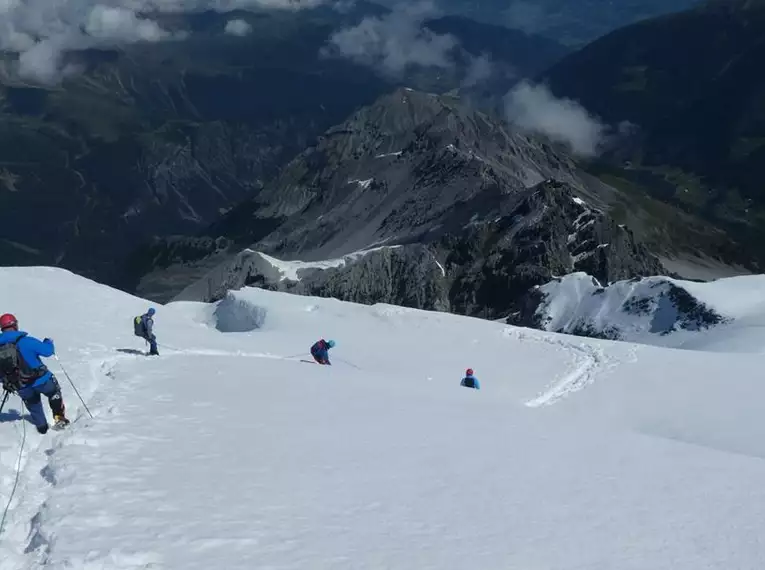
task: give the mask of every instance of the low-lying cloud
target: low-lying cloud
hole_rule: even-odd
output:
[[[63,55],[66,51],[139,42],[154,42],[177,38],[148,15],[158,13],[196,12],[204,10],[223,12],[239,9],[263,8],[293,10],[312,8],[333,0],[0,0],[0,50],[18,53],[18,73],[21,78],[36,82],[53,83],[74,70],[66,66]]]
[[[348,58],[358,63],[374,67],[386,74],[396,76],[400,75],[411,65],[446,68],[453,66],[452,51],[458,46],[458,42],[451,34],[439,35],[421,27],[426,19],[437,13],[432,2],[423,1],[414,4],[402,3],[395,6],[389,14],[379,17],[366,17],[357,25],[334,33],[330,39],[328,53]]]
[[[119,7],[108,7],[101,5],[97,5],[90,10],[84,28],[87,35],[97,40],[113,41],[121,43],[127,43],[143,41],[158,41],[168,36],[168,33],[152,20],[139,18],[133,11]]]
[[[528,33],[538,33],[544,29],[546,22],[549,22],[550,16],[546,14],[544,8],[538,1],[526,0],[512,0],[504,11],[505,25],[512,28],[519,29]]]
[[[400,79],[410,67],[427,67],[445,69],[462,68],[464,73],[463,86],[470,87],[488,79],[493,74],[493,66],[488,55],[474,56],[463,50],[458,39],[449,34],[438,34],[425,27],[426,20],[440,16],[432,0],[421,0],[413,3],[401,2],[394,5],[389,13],[382,16],[370,16],[363,19],[359,24],[336,32],[331,36],[327,46],[323,51],[324,56],[342,57],[372,68],[384,76]]]
[[[567,145],[575,154],[585,157],[591,157],[597,155],[605,142],[609,128],[577,102],[566,98],[560,99],[555,97],[547,86],[533,84],[523,80],[505,97],[505,107],[508,119],[522,129],[531,132],[542,134],[553,140]]]
[[[486,54],[481,55],[480,57],[472,57],[465,76],[462,83],[464,87],[471,87],[481,83],[489,79],[494,71],[490,57]]]
[[[245,36],[249,34],[252,30],[252,26],[244,20],[238,19],[230,20],[226,23],[225,30],[224,30],[226,34],[238,36]]]

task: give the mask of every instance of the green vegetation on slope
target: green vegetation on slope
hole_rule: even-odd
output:
[[[721,2],[717,1],[690,11],[645,21],[614,32],[562,60],[543,76],[556,95],[577,99],[589,110],[612,124],[627,120],[639,126],[639,133],[630,143],[629,149],[613,153],[614,164],[629,163],[629,178],[649,190],[653,197],[678,206],[724,228],[762,259],[759,242],[765,232],[765,186],[762,182],[765,157],[765,77],[762,73],[762,63],[765,59],[765,2]]]

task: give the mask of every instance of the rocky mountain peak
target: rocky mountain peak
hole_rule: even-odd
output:
[[[225,260],[176,298],[208,301],[222,298],[228,290],[250,285],[304,294],[333,297],[363,303],[383,302],[490,318],[504,318],[519,313],[534,287],[574,271],[586,271],[605,282],[663,271],[660,263],[594,200],[599,188],[591,188],[573,161],[541,139],[519,133],[504,121],[465,107],[458,98],[398,89],[328,130],[316,145],[302,153],[254,200],[231,214],[218,233],[243,245],[241,251]]]
[[[214,269],[198,282],[184,290],[176,299],[210,301],[223,298],[227,291],[249,285],[301,294],[332,297],[363,303],[385,303],[464,314],[492,319],[507,318],[513,323],[528,318],[529,308],[538,306],[538,286],[575,271],[587,271],[605,282],[663,272],[661,264],[636,240],[628,229],[615,223],[607,214],[587,204],[570,184],[548,179],[535,186],[479,203],[479,196],[462,203],[436,227],[416,241],[361,250],[333,259],[313,261],[284,261],[249,248]]]
[[[280,177],[261,191],[255,200],[244,206],[250,213],[231,212],[232,225],[221,224],[217,229],[245,245],[255,244],[256,249],[313,259],[342,255],[377,242],[402,242],[416,240],[450,218],[461,203],[471,200],[494,202],[501,196],[529,188],[547,179],[558,179],[583,189],[584,183],[578,178],[574,163],[542,140],[519,133],[502,121],[466,107],[456,98],[399,89],[358,112],[341,124],[327,131],[318,143],[301,154],[287,166]],[[259,233],[266,220],[284,219],[277,230],[267,235]]]

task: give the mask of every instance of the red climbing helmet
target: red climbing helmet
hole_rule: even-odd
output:
[[[466,376],[471,376],[475,373],[474,372],[472,368],[468,368],[466,371]]]
[[[12,314],[3,314],[0,318],[0,330],[6,331],[6,329],[17,328],[18,324],[16,317]]]

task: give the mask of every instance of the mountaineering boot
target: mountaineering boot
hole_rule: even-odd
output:
[[[63,429],[71,423],[67,418],[62,415],[54,415],[54,419],[55,423],[52,429],[59,430]]]
[[[41,426],[36,426],[37,432],[43,435],[47,433],[49,428],[49,426],[47,423]]]

